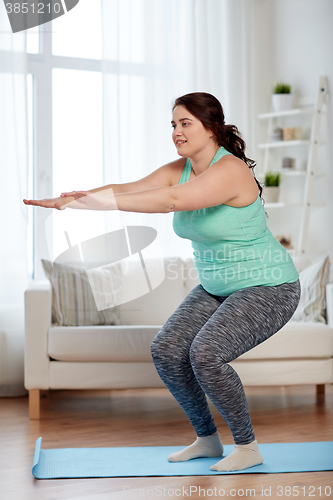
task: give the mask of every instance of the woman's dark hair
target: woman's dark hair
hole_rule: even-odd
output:
[[[198,92],[187,94],[177,98],[173,106],[172,111],[179,105],[183,106],[194,116],[201,121],[204,127],[208,130],[212,130],[215,136],[219,146],[223,146],[228,151],[245,162],[252,171],[253,176],[259,188],[260,199],[261,198],[263,187],[256,178],[253,170],[256,165],[254,161],[245,156],[246,145],[238,129],[235,125],[225,124],[224,112],[221,103],[212,95],[208,93]]]

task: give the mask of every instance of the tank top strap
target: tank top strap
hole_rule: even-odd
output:
[[[188,181],[189,179],[192,167],[191,164],[189,157],[186,161],[185,165],[182,172],[181,177],[178,184],[180,184]],[[232,153],[228,152],[225,148],[221,146],[216,153],[209,166],[209,167],[215,163],[224,156],[227,155],[232,155]]]
[[[188,181],[189,179],[192,167],[191,166],[190,160],[189,157],[186,161],[185,165],[182,172],[181,177],[178,184],[180,184]]]
[[[213,165],[215,163],[223,157],[227,155],[231,155],[233,154],[228,151],[222,146],[220,146],[211,162],[209,166]]]

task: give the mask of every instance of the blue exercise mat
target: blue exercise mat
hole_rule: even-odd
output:
[[[170,463],[166,458],[173,452],[181,450],[185,446],[135,447],[99,448],[72,448],[41,450],[42,437],[36,441],[32,473],[36,479],[100,477],[175,476],[208,475],[250,473],[276,473],[322,471],[333,470],[333,442],[287,443],[271,443],[258,445],[264,458],[264,463],[241,471],[227,472],[220,472],[209,470],[210,466],[218,462],[221,458],[199,458],[184,462]],[[234,450],[234,445],[224,445],[224,456],[228,455]]]

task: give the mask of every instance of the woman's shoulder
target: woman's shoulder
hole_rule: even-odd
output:
[[[229,180],[230,184],[235,183],[239,186],[239,191],[236,196],[230,199],[225,205],[233,207],[244,207],[254,203],[258,197],[259,189],[251,170],[245,162],[239,158],[233,155],[225,155],[214,164],[224,169]]]
[[[253,177],[251,170],[247,164],[241,159],[231,154],[223,156],[213,163],[216,165],[222,166],[226,169],[229,170],[231,175],[244,177],[245,179],[248,178]]]

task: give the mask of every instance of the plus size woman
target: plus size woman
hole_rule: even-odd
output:
[[[173,140],[180,158],[159,168],[139,181],[123,184],[114,184],[87,191],[73,191],[51,200],[23,200],[27,204],[59,209],[80,208],[96,210],[116,210],[149,213],[174,213],[173,226],[177,236],[191,240],[195,264],[200,284],[193,288],[159,331],[151,346],[152,358],[159,376],[185,412],[197,435],[195,442],[168,457],[169,462],[185,461],[201,457],[217,457],[221,459],[210,469],[220,471],[241,470],[261,464],[263,460],[253,429],[244,390],[240,378],[229,363],[273,335],[287,323],[295,311],[300,299],[300,285],[298,273],[289,254],[275,239],[267,226],[265,212],[261,199],[262,189],[253,172],[255,163],[245,156],[245,144],[235,126],[225,124],[222,106],[214,96],[206,93],[191,93],[175,100],[172,118]],[[230,428],[235,444],[234,452],[223,458],[223,446],[207,402],[207,395]]]

